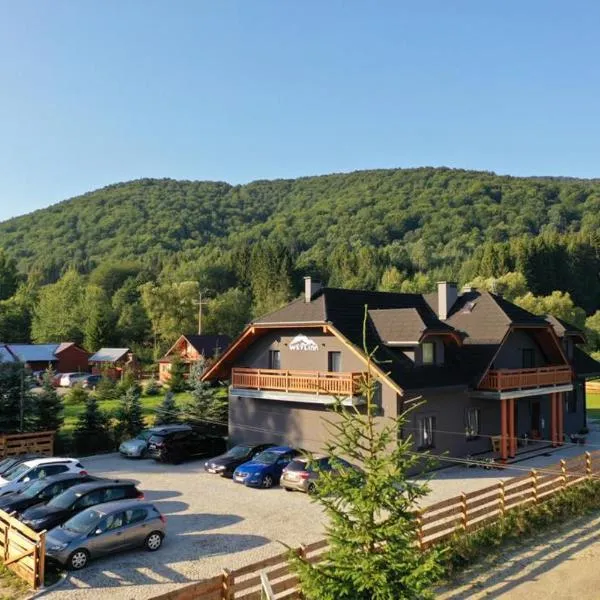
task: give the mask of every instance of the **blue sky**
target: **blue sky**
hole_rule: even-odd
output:
[[[74,0],[0,0],[0,220],[30,211],[107,184],[142,177],[224,180],[232,183],[379,167],[444,166],[488,170],[516,175],[600,176],[600,35],[600,3],[575,1],[497,0],[447,1],[237,0],[109,0],[81,2]]]

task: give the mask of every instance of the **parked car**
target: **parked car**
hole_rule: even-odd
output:
[[[21,519],[23,523],[36,531],[49,530],[65,522],[76,514],[89,507],[104,503],[127,499],[143,499],[143,493],[137,489],[134,482],[126,480],[111,480],[105,479],[74,486],[55,497],[43,506],[30,508],[23,512]]]
[[[210,456],[222,453],[226,447],[226,442],[224,437],[209,434],[186,425],[173,426],[167,431],[160,431],[152,434],[148,441],[148,455],[158,461],[176,464],[188,458],[195,456]]]
[[[288,446],[276,446],[264,451],[248,462],[244,463],[235,469],[233,476],[235,482],[242,483],[248,486],[255,487],[270,488],[279,482],[283,470],[291,460],[301,454],[302,450],[293,448]]]
[[[314,463],[309,465],[309,459],[306,457],[298,457],[291,461],[283,470],[280,483],[283,488],[287,491],[291,491],[295,490],[307,493],[312,493],[316,488],[320,471],[326,471],[333,472],[334,468],[331,463],[330,457],[321,455],[313,456]],[[339,460],[340,468],[356,469],[353,465],[343,460]],[[335,470],[340,469],[336,464]]]
[[[46,537],[46,554],[49,559],[74,570],[80,569],[86,566],[90,559],[136,547],[144,547],[149,551],[155,551],[159,549],[166,534],[166,519],[153,504],[139,501],[118,501],[100,505],[85,510],[68,520],[62,525],[51,530]]]
[[[64,373],[60,378],[60,384],[59,382],[60,387],[73,387],[77,383],[81,383],[83,379],[89,375],[86,373],[82,373],[76,372],[78,373],[72,372],[74,373]]]
[[[102,378],[102,375],[92,374],[88,374],[83,378],[79,381],[84,389],[95,390],[99,383]]]
[[[126,441],[122,442],[119,448],[119,452],[126,457],[136,457],[143,458],[147,456],[149,439],[154,435],[158,437],[164,436],[171,431],[191,430],[191,427],[183,425],[174,424],[170,425],[163,425],[144,430],[134,438]]]
[[[65,473],[40,479],[32,480],[19,491],[10,493],[0,497],[0,509],[10,513],[15,511],[19,514],[31,507],[46,503],[72,486],[98,479],[88,474],[82,475],[68,472]]]
[[[236,445],[223,454],[212,459],[205,463],[205,470],[210,473],[215,473],[227,477],[232,477],[235,469],[242,464],[251,460],[259,454],[267,449],[275,446],[275,444],[269,443],[264,444],[246,445]]]
[[[0,461],[0,476],[9,471],[17,465],[23,462],[37,458],[41,458],[43,456],[40,454],[28,453],[19,455],[6,457]]]
[[[43,379],[46,372],[46,370],[34,370],[36,371],[32,371],[31,376],[33,380],[35,386],[39,386],[43,385]]]
[[[5,473],[0,478],[0,496],[13,492],[19,491],[27,483],[33,480],[40,479],[61,473],[70,472],[85,475],[87,474],[80,462],[76,459],[71,458],[51,457],[28,460],[20,463]]]

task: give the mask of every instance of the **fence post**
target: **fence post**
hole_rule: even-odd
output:
[[[538,475],[536,469],[532,469],[531,472],[532,481],[532,485],[533,499],[535,504],[539,503],[538,502],[538,480],[537,482]]]
[[[461,500],[462,522],[462,527],[465,532],[467,529],[467,523],[468,519],[467,510],[467,500],[466,496],[464,492],[462,492],[461,495]]]
[[[307,552],[306,549],[306,544],[301,544],[297,551],[298,556],[302,559],[306,559]]]
[[[565,459],[561,459],[560,462],[561,473],[562,481],[562,487],[565,488],[567,484],[566,463]]]
[[[223,600],[234,600],[235,591],[234,587],[235,584],[233,572],[228,569],[223,569],[222,576],[222,582],[223,586],[222,591],[222,596]]]
[[[586,473],[587,477],[591,478],[592,474],[591,455],[589,451],[585,452]]]
[[[499,498],[500,510],[502,517],[504,517],[506,508],[505,507],[505,484],[503,480],[502,480],[498,482],[499,489],[499,493],[500,491]]]
[[[41,531],[39,543],[36,547],[38,554],[37,560],[35,564],[37,571],[37,579],[39,587],[43,587],[45,583],[45,555],[46,545],[45,541],[46,535],[46,531]]]

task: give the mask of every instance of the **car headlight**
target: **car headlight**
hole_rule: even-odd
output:
[[[221,465],[219,465],[214,467],[216,471],[221,471],[225,470],[225,466]]]
[[[52,543],[47,546],[48,551],[61,551],[65,549],[68,545],[68,543],[64,542],[66,543],[56,543],[52,544]]]

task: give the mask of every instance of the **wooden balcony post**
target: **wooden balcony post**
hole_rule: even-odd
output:
[[[557,444],[557,421],[556,398],[556,393],[550,394],[551,402],[551,437],[552,445],[554,448]]]
[[[261,370],[259,369],[257,369],[257,390],[261,391]]]
[[[316,393],[318,397],[320,394],[320,372],[317,372],[316,378],[317,380],[317,391]]]
[[[564,399],[563,392],[557,392],[557,401],[558,423],[558,445],[563,445],[564,437],[564,428],[563,430],[564,422]]]
[[[516,453],[515,421],[514,418],[515,414],[514,405],[514,398],[510,398],[508,402],[508,418],[509,440],[509,457],[514,458]]]
[[[507,455],[507,433],[507,400],[502,398],[501,403],[501,461],[506,463]]]

